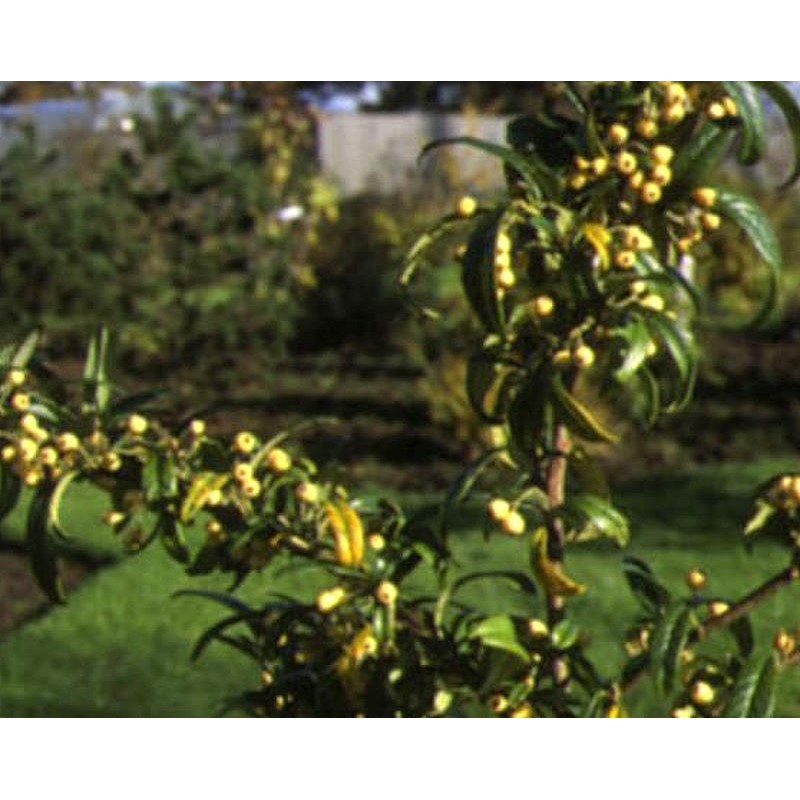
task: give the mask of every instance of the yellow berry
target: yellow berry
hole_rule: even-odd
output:
[[[342,603],[347,597],[346,591],[342,586],[338,586],[331,589],[325,590],[319,593],[316,598],[316,606],[319,611],[324,614],[329,613]]]
[[[530,302],[530,307],[534,315],[538,317],[548,317],[554,312],[555,304],[553,298],[547,295],[543,295],[535,298]]]
[[[58,462],[59,458],[58,452],[52,446],[42,447],[39,453],[39,459],[42,464],[46,466],[53,466]]]
[[[210,519],[206,525],[206,530],[209,535],[214,538],[218,537],[222,534],[223,530],[223,526],[218,520],[214,519]]]
[[[192,436],[196,437],[200,437],[204,435],[206,430],[206,424],[203,420],[199,419],[195,419],[190,422],[189,426],[189,430]]]
[[[512,711],[509,716],[516,719],[527,718],[532,718],[534,715],[534,711],[532,707],[528,702],[523,703]]]
[[[795,638],[784,629],[779,629],[776,633],[773,640],[773,648],[779,653],[784,656],[789,656],[795,651],[797,644]]]
[[[647,250],[653,248],[653,243],[651,237],[638,226],[631,226],[625,229],[624,238],[625,247],[631,250],[638,251]]]
[[[672,177],[672,171],[666,164],[656,164],[651,171],[651,179],[657,184],[662,187],[668,185]]]
[[[639,170],[630,175],[628,182],[630,187],[636,190],[640,189],[644,182],[644,173],[640,170]]]
[[[468,195],[463,197],[458,201],[457,210],[458,215],[464,218],[468,218],[474,215],[478,207],[476,199]]]
[[[587,179],[585,175],[580,173],[577,173],[572,175],[569,179],[569,185],[572,190],[578,191],[584,187],[587,183]]]
[[[125,514],[114,509],[112,509],[105,512],[103,516],[103,520],[108,526],[115,527],[122,523],[126,518]]]
[[[700,206],[707,209],[711,208],[715,205],[718,195],[716,189],[709,187],[698,187],[693,191],[692,196],[693,200]]]
[[[553,354],[552,359],[554,365],[559,366],[565,366],[572,362],[572,355],[569,350],[565,349],[560,349]]]
[[[722,100],[723,106],[727,115],[734,117],[738,115],[738,108],[736,102],[729,96],[725,96]]]
[[[591,165],[590,161],[584,157],[580,155],[575,155],[573,161],[576,168],[580,171],[585,171],[589,169]]]
[[[256,478],[250,478],[250,479],[243,481],[241,485],[242,491],[247,498],[255,498],[261,493],[261,484]]]
[[[32,468],[24,472],[23,481],[27,487],[34,487],[40,484],[44,476],[40,469]]]
[[[724,105],[720,102],[714,101],[707,107],[706,112],[710,119],[717,121],[725,117],[727,113]]]
[[[528,621],[528,630],[531,635],[537,638],[543,638],[549,636],[550,631],[548,625],[542,620],[537,618],[533,618]]]
[[[728,603],[724,601],[712,601],[709,605],[709,612],[712,617],[716,617],[720,616],[724,614],[728,611],[730,607]]]
[[[252,433],[245,431],[241,431],[234,436],[233,447],[237,452],[244,454],[249,454],[256,448],[256,438]]]
[[[388,606],[394,605],[398,595],[398,589],[396,585],[390,581],[384,580],[379,584],[375,590],[375,596],[379,603]]]
[[[608,140],[613,145],[620,146],[626,143],[630,135],[627,127],[620,123],[613,123],[608,130]]]
[[[22,386],[25,382],[27,378],[26,372],[24,370],[17,368],[12,368],[7,375],[7,379],[11,386],[18,387]]]
[[[489,706],[493,713],[500,714],[504,712],[509,706],[508,699],[503,695],[498,693],[492,696],[489,702]]]
[[[599,177],[603,175],[607,172],[609,164],[607,158],[600,156],[593,159],[591,163],[591,169],[595,176]]]
[[[721,224],[721,218],[719,215],[712,212],[704,212],[701,217],[701,224],[708,230],[717,230]]]
[[[18,448],[20,459],[26,463],[33,461],[38,451],[38,443],[32,439],[27,437],[22,437],[18,443]]]
[[[128,417],[127,424],[128,432],[132,435],[139,436],[145,433],[148,428],[148,421],[142,416],[138,414],[133,414]]]
[[[659,202],[662,196],[661,188],[658,183],[652,181],[648,181],[643,184],[641,191],[642,200],[647,204],[655,204]]]
[[[689,705],[685,705],[687,706],[677,707],[672,710],[671,715],[674,718],[692,718],[696,716],[696,712],[693,706]]]
[[[58,436],[56,440],[56,444],[60,452],[67,453],[77,451],[80,447],[80,440],[73,432],[65,432]]]
[[[208,506],[213,507],[217,506],[221,504],[223,500],[223,495],[221,490],[217,488],[210,490],[205,499],[204,505]]]
[[[11,405],[13,409],[19,412],[25,412],[30,408],[31,402],[30,396],[26,393],[22,392],[15,392],[11,399]]]
[[[703,590],[707,584],[707,576],[702,570],[695,568],[690,571],[687,576],[687,583],[690,589],[697,591]]]
[[[501,231],[496,237],[495,248],[497,253],[506,253],[510,252],[512,245],[511,240],[507,233]]]
[[[636,156],[632,153],[628,151],[622,151],[617,155],[616,162],[616,166],[619,172],[625,175],[631,175],[636,171],[638,164]]]
[[[665,301],[661,296],[653,294],[648,294],[639,300],[641,306],[657,312],[663,311],[665,306]]]
[[[696,242],[695,238],[689,237],[684,237],[679,239],[676,246],[681,253],[688,253]]]
[[[509,268],[498,270],[495,277],[497,285],[501,289],[510,289],[516,284],[516,277],[514,271]]]
[[[573,354],[572,359],[576,366],[583,368],[588,368],[595,362],[595,353],[593,349],[587,345],[583,344],[576,348]]]
[[[686,110],[682,102],[677,102],[672,104],[671,104],[664,110],[663,115],[664,120],[669,123],[676,124],[680,122],[685,118]]]
[[[653,119],[649,117],[644,117],[637,121],[636,126],[637,133],[644,139],[653,139],[658,135],[659,129],[657,122]]]
[[[526,525],[524,517],[517,510],[510,510],[508,514],[501,520],[501,526],[504,532],[510,535],[517,536],[524,533]]]
[[[511,510],[511,505],[507,500],[498,497],[490,500],[487,506],[488,513],[492,520],[497,522],[501,522],[507,517]]]
[[[715,699],[715,690],[711,685],[704,681],[697,681],[692,685],[690,694],[692,701],[697,705],[701,706],[710,704]]]
[[[377,552],[382,551],[386,546],[385,538],[379,533],[373,533],[368,535],[367,542],[371,549]]]
[[[12,445],[5,445],[0,452],[0,459],[7,463],[12,461],[16,459],[17,455],[17,449]]]
[[[497,272],[510,268],[511,262],[511,257],[509,251],[501,251],[496,253],[494,261],[494,267]]]
[[[650,152],[652,159],[658,164],[668,165],[672,160],[674,156],[674,150],[670,146],[663,144],[658,144],[653,146]]]
[[[303,481],[297,485],[295,492],[297,498],[301,501],[310,504],[316,504],[319,500],[319,487],[314,483]]]
[[[670,82],[667,87],[666,97],[668,104],[674,104],[681,103],[686,99],[687,95],[685,88],[682,83],[676,82]]]
[[[235,479],[240,482],[245,482],[251,480],[253,476],[253,470],[252,465],[248,462],[240,462],[235,465],[233,469],[233,474]]]
[[[636,253],[630,250],[624,250],[617,253],[615,257],[615,264],[622,269],[629,269],[634,266],[636,259]]]
[[[287,452],[279,448],[274,448],[267,454],[267,464],[270,470],[277,473],[282,473],[287,471],[291,468],[292,464],[291,458]]]
[[[39,422],[35,415],[26,412],[20,419],[19,423],[22,430],[35,438],[39,433],[40,429]]]

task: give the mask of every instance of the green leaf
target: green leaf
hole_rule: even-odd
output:
[[[731,718],[769,717],[773,714],[775,699],[775,686],[777,674],[777,661],[775,653],[771,652],[765,658],[755,659],[743,669],[735,684],[729,701],[725,710],[725,716]]]
[[[84,402],[95,409],[99,413],[104,413],[107,409],[111,399],[111,389],[108,366],[109,354],[109,330],[103,325],[90,341],[84,368]]]
[[[748,616],[744,616],[737,619],[732,623],[728,627],[729,632],[733,635],[738,647],[740,655],[744,658],[749,657],[754,649],[755,641],[752,624]]]
[[[749,165],[756,163],[763,155],[765,149],[766,137],[764,112],[758,92],[754,84],[747,82],[724,81],[723,86],[736,104],[738,111],[737,118],[742,122],[742,140],[738,156],[739,160],[744,164]]]
[[[503,314],[496,287],[494,273],[494,253],[498,214],[493,214],[478,220],[469,238],[462,264],[462,284],[466,295],[474,311],[488,332],[498,333],[503,326]]]
[[[620,547],[624,547],[628,544],[630,537],[629,523],[626,517],[603,498],[592,494],[576,494],[569,497],[559,511],[569,526],[577,532],[574,541],[588,541],[601,537],[609,538],[616,542]]]
[[[755,81],[755,85],[767,94],[783,113],[792,141],[794,153],[794,166],[789,176],[780,188],[786,188],[795,182],[800,175],[800,110],[793,94],[782,83],[775,81]]]
[[[69,538],[60,516],[61,503],[67,488],[80,474],[75,471],[67,473],[61,477],[53,488],[50,497],[48,509],[48,523],[51,530],[62,538]]]
[[[468,496],[479,477],[488,467],[504,453],[504,449],[496,448],[485,453],[471,463],[467,467],[449,487],[440,512],[440,529],[446,529],[449,513],[453,505],[463,502]]]
[[[467,393],[470,404],[481,420],[489,424],[496,424],[503,421],[507,396],[507,380],[515,372],[512,368],[499,364],[490,352],[480,351],[470,357],[468,362],[466,384]]]
[[[168,513],[165,513],[160,515],[156,523],[156,534],[171,557],[182,563],[189,563],[191,555],[182,530],[182,527],[174,517]]]
[[[52,602],[61,604],[65,603],[65,595],[59,572],[58,565],[49,527],[49,509],[51,498],[51,487],[42,486],[34,495],[29,507],[26,526],[26,540],[30,552],[32,571],[38,584]]]
[[[508,615],[493,615],[484,619],[472,626],[468,638],[477,639],[483,644],[488,647],[505,651],[514,655],[526,662],[530,660],[529,654],[517,639],[513,621]]]
[[[0,462],[0,521],[1,523],[16,506],[20,495],[22,483],[20,479],[10,468],[7,464]]]
[[[619,367],[614,371],[614,377],[621,383],[628,382],[646,361],[648,357],[648,349],[652,342],[651,334],[645,323],[640,317],[635,317],[631,322],[615,331],[615,335],[624,341],[627,346],[622,347],[622,361]]]
[[[511,454],[515,461],[523,465],[530,465],[535,458],[536,448],[540,443],[546,415],[550,399],[552,372],[546,367],[539,367],[529,373],[518,388],[510,404],[508,415]]]
[[[767,523],[776,512],[777,510],[773,505],[760,499],[756,501],[757,510],[747,523],[744,530],[744,536],[749,537],[762,531],[765,527]]]
[[[619,437],[603,425],[590,410],[565,388],[559,374],[555,374],[552,381],[552,400],[556,416],[577,436],[590,441],[613,443],[619,442]]]
[[[20,346],[16,350],[11,360],[10,367],[22,369],[26,367],[33,356],[39,343],[40,334],[37,330],[28,335]]]
[[[691,629],[691,610],[685,603],[678,603],[667,609],[665,614],[656,625],[652,636],[651,657],[654,670],[654,679],[658,690],[665,693],[671,691],[678,668],[681,651],[685,648]]]
[[[780,245],[769,218],[766,214],[752,199],[729,190],[720,188],[714,208],[724,217],[732,221],[740,227],[747,236],[758,254],[768,267],[768,288],[760,309],[747,324],[751,326],[757,326],[763,323],[774,309],[777,301],[782,260]]]
[[[567,650],[571,647],[578,641],[580,634],[580,629],[575,622],[570,619],[564,619],[555,625],[551,633],[551,643],[558,649],[563,651]]]
[[[157,503],[175,497],[178,491],[177,471],[171,457],[166,452],[156,451],[149,453],[142,472],[142,479],[145,498],[148,503]]]
[[[772,267],[780,267],[782,261],[781,256],[780,245],[769,218],[756,202],[750,198],[725,188],[718,188],[714,210],[740,227],[747,236],[762,259]]]
[[[735,131],[712,124],[707,124],[677,153],[673,166],[673,180],[667,193],[671,196],[685,192],[687,187],[704,185],[707,177],[714,172],[729,149],[736,135]]]
[[[420,153],[419,160],[433,150],[443,146],[464,145],[475,148],[498,158],[521,175],[536,198],[541,199],[543,195],[544,185],[553,179],[542,165],[534,165],[531,160],[510,148],[473,137],[466,136],[439,139],[427,144]]]
[[[633,594],[644,608],[650,613],[654,615],[660,614],[670,601],[670,594],[667,589],[660,584],[647,563],[633,556],[627,556],[622,559],[623,572]]]

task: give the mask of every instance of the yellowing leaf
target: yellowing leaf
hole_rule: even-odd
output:
[[[582,233],[590,243],[599,257],[600,263],[603,269],[607,269],[610,265],[610,255],[607,246],[611,243],[612,239],[610,232],[603,226],[597,223],[585,223],[582,229]]]

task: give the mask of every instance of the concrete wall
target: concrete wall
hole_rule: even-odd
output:
[[[467,190],[499,186],[502,182],[502,167],[497,159],[465,146],[448,147],[434,152],[417,165],[418,155],[425,144],[439,138],[469,135],[499,143],[504,141],[507,118],[441,113],[401,112],[397,113],[372,113],[334,114],[323,116],[318,127],[318,152],[323,171],[336,181],[345,195],[367,190],[386,192],[402,188],[412,181],[438,175]]]

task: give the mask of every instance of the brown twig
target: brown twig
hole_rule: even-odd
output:
[[[781,588],[789,585],[800,577],[800,567],[792,564],[766,581],[748,594],[736,602],[723,613],[710,617],[700,626],[691,632],[688,638],[687,644],[691,645],[707,637],[707,635],[715,630],[726,627],[748,614],[758,605]],[[628,677],[619,687],[622,692],[626,692],[634,688],[647,673],[651,666],[648,662]]]

